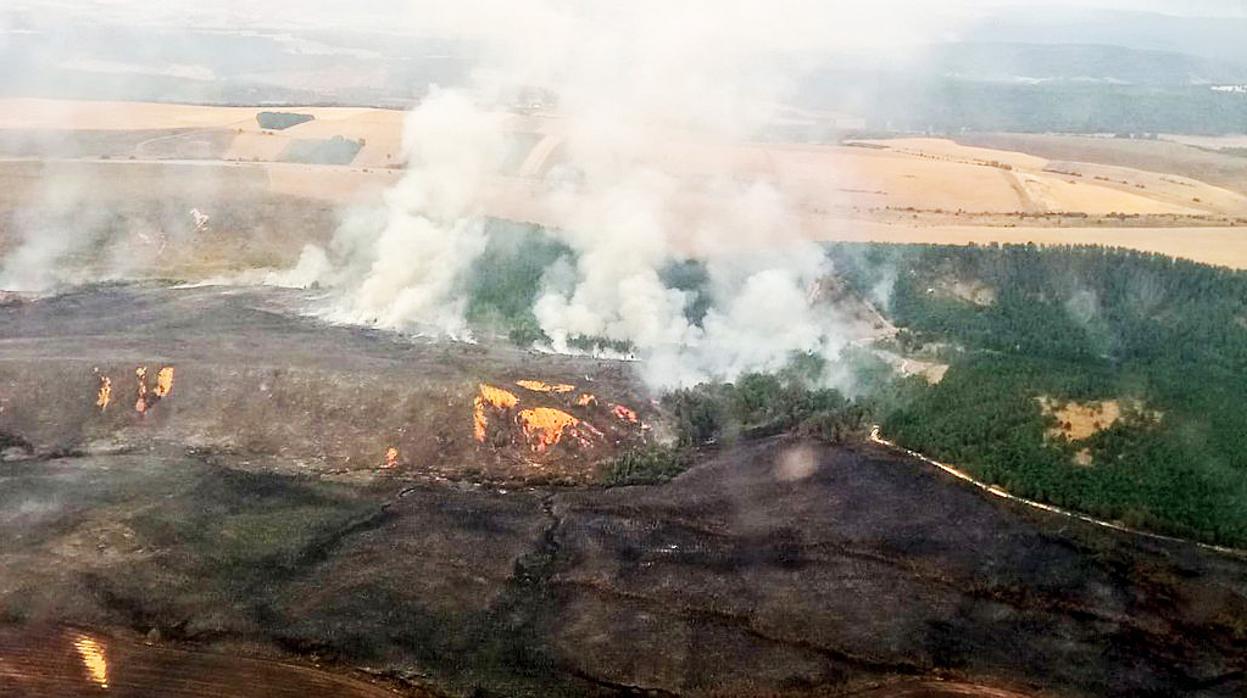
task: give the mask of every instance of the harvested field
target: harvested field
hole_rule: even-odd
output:
[[[1073,161],[1136,169],[1157,173],[1170,173],[1197,180],[1247,196],[1247,158],[1207,151],[1174,142],[1040,134],[983,134],[957,135],[956,142],[969,146],[1017,151],[1056,161]]]
[[[1048,159],[1020,153],[963,145],[949,140],[899,138],[877,141],[866,141],[913,158],[997,168],[1004,167],[1015,179],[1019,199],[1017,209],[1038,213],[1049,212],[1080,212],[1095,215],[1114,213],[1147,215],[1178,214],[1247,215],[1247,195],[1204,183],[1191,178],[1174,176],[1169,169],[1146,170],[1109,164],[1085,165],[1074,149],[1063,151],[1068,157]],[[955,201],[959,207],[975,211],[991,211],[962,196],[946,199],[945,207]]]
[[[1238,268],[1247,267],[1247,251],[1240,228],[1247,228],[1247,187],[1247,160],[1168,143],[1086,138],[981,135],[959,140],[1014,150],[988,148],[929,138],[889,139],[855,145],[752,144],[730,146],[672,130],[664,142],[639,144],[631,156],[684,182],[667,210],[673,229],[695,235],[694,226],[681,224],[723,207],[728,194],[707,183],[724,171],[775,184],[790,202],[803,233],[814,240],[873,240],[878,242],[1092,244],[1132,248]],[[113,213],[109,207],[128,201],[123,221],[137,208],[197,208],[210,214],[215,201],[308,201],[337,206],[380,204],[382,192],[400,178],[402,112],[353,108],[289,109],[318,118],[282,131],[262,132],[255,120],[256,108],[0,99],[0,142],[10,155],[70,158],[110,156],[111,160],[35,163],[22,159],[0,162],[0,208],[45,207],[53,193],[67,206]],[[484,212],[497,217],[558,227],[568,225],[566,205],[557,211],[544,202],[550,189],[543,178],[564,158],[567,126],[555,115],[506,115],[517,151],[508,159],[510,176],[499,177],[479,195]],[[366,141],[351,166],[303,165],[278,162],[292,145],[337,137]],[[313,240],[328,238],[337,221],[308,228]],[[0,226],[0,248],[13,236],[13,224]],[[282,219],[262,219],[257,227],[286,227]],[[68,201],[53,183],[73,182]],[[286,250],[259,266],[291,259]]]
[[[812,239],[827,241],[969,245],[1011,244],[1064,245],[1097,245],[1130,249],[1188,259],[1199,262],[1239,269],[1247,269],[1247,227],[1229,228],[1200,227],[1178,228],[1099,227],[1085,228],[1066,228],[1017,226],[1013,227],[990,227],[967,225],[943,225],[921,226],[890,225],[861,220],[829,219],[810,221]]]

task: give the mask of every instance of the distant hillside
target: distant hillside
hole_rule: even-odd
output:
[[[1247,83],[1247,65],[1223,62],[1175,52],[1136,49],[1110,45],[1013,43],[959,43],[936,46],[923,58],[923,65],[914,67],[923,72],[969,80],[1026,83],[1059,82],[1170,86]]]
[[[1148,12],[1037,6],[1031,10],[1015,7],[1005,8],[983,17],[979,22],[962,33],[960,39],[969,42],[1020,42],[1050,44],[1087,44],[1110,45],[1133,49],[1182,53],[1215,61],[1247,64],[1247,17],[1242,17],[1242,3],[1226,3],[1239,5],[1239,17],[1195,16],[1187,17]]]

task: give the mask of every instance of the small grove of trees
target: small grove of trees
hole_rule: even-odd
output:
[[[801,380],[799,362],[794,367],[779,374],[746,374],[733,383],[708,383],[667,393],[660,403],[675,428],[675,443],[668,446],[650,446],[625,453],[607,465],[604,480],[607,485],[640,484],[666,481],[684,471],[692,461],[692,455],[698,448],[788,433],[838,443],[864,436],[868,428],[869,411],[833,389],[810,387]]]
[[[260,128],[267,130],[284,130],[300,124],[308,122],[315,119],[314,115],[287,112],[279,112],[265,111],[257,114],[257,121]]]

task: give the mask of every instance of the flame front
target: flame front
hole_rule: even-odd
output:
[[[390,469],[395,468],[399,462],[400,453],[398,449],[394,447],[391,447],[387,449],[385,456],[385,462],[382,468]]]
[[[543,453],[550,447],[559,444],[569,428],[573,429],[581,423],[577,418],[565,412],[553,408],[539,407],[521,411],[517,418],[533,451]]]
[[[88,679],[99,687],[107,689],[109,685],[109,670],[104,646],[94,639],[85,635],[79,634],[73,638],[73,644],[79,655],[87,674]]]
[[[172,389],[174,378],[174,367],[162,367],[157,374],[157,383],[153,391],[157,397],[162,398],[168,396]]]
[[[597,397],[588,393],[582,393],[576,400],[576,405],[582,407],[586,407],[597,404]]]
[[[484,403],[498,409],[505,409],[514,408],[518,403],[518,398],[512,393],[503,389],[485,384],[480,384],[479,387],[480,396]]]
[[[485,407],[491,407],[495,409],[511,409],[518,405],[518,398],[513,394],[503,389],[485,384],[479,384],[479,395],[474,400],[474,437],[477,442],[483,443],[486,439],[488,423],[488,416]]]
[[[136,368],[135,373],[137,380],[137,399],[134,407],[140,414],[144,414],[152,408],[157,402],[170,394],[173,387],[174,377],[174,368],[169,366],[160,368],[156,375],[156,385],[149,391],[147,384],[147,367],[141,366]]]
[[[97,395],[96,404],[103,412],[111,402],[111,394],[112,388],[111,379],[107,376],[100,376],[100,384]]]
[[[136,411],[140,413],[146,413],[148,408],[146,379],[147,369],[143,366],[136,368],[135,372],[137,379],[137,400],[135,406]]]
[[[524,388],[535,392],[564,394],[572,392],[576,389],[574,385],[562,384],[551,384],[536,380],[520,380],[515,383]]]
[[[612,413],[620,420],[635,424],[639,421],[637,413],[626,406],[620,405],[614,405],[612,408]]]

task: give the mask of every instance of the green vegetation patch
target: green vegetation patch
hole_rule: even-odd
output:
[[[260,128],[267,130],[284,130],[315,119],[314,115],[288,112],[277,112],[265,111],[257,114],[257,121]]]
[[[325,140],[296,140],[289,145],[281,157],[282,162],[328,165],[349,165],[353,161],[365,144],[363,140],[352,140],[339,135]]]
[[[573,254],[570,248],[537,226],[492,220],[488,224],[488,240],[485,250],[475,261],[466,281],[467,308],[465,317],[476,327],[508,337],[517,345],[526,346],[548,339],[541,330],[532,309],[540,291],[546,270],[562,258],[570,258]]]
[[[1247,545],[1247,303],[1247,274],[1138,252],[1082,247],[991,246],[975,247],[837,245],[829,251],[837,267],[859,290],[868,291],[883,277],[896,278],[886,310],[903,328],[906,347],[948,343],[964,347],[944,380],[884,414],[884,431],[906,446],[958,465],[1014,493],[1159,531],[1222,544]],[[1143,406],[1088,437],[1073,441],[1052,432],[1058,419],[1042,410],[1041,396],[1060,401],[1116,401]],[[945,291],[958,285],[985,286],[995,291],[994,303],[979,304]]]
[[[655,484],[668,481],[685,471],[689,466],[691,457],[689,451],[676,447],[652,445],[626,452],[607,464],[602,481],[608,486]]]
[[[661,408],[676,431],[673,444],[661,446],[651,445],[625,452],[606,466],[603,482],[608,485],[652,484],[669,480],[688,468],[697,449],[789,433],[794,433],[832,443],[863,438],[869,428],[871,409],[866,404],[850,400],[836,390],[818,387],[808,380],[812,364],[821,365],[821,361],[809,356],[794,357],[789,367],[778,374],[747,373],[733,383],[715,382],[670,392],[661,399]]]

